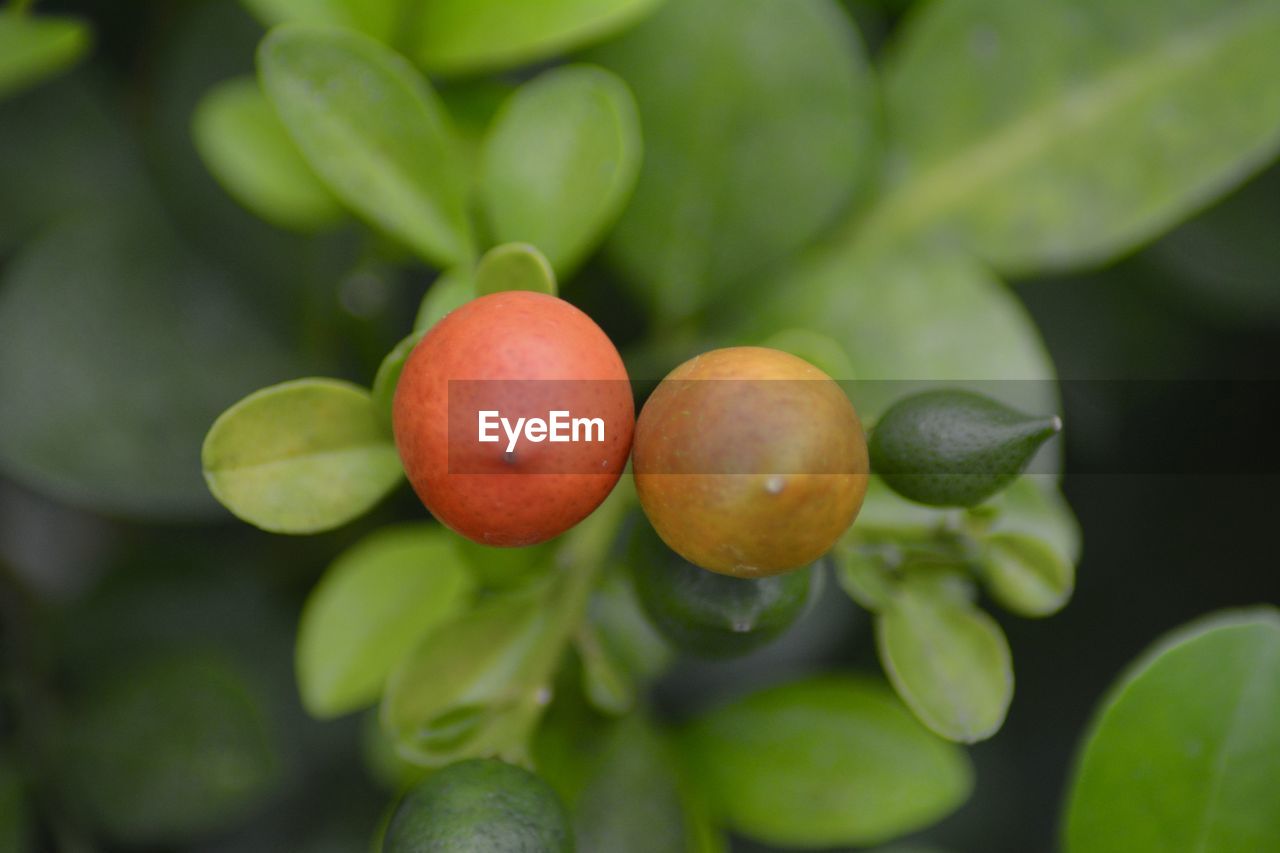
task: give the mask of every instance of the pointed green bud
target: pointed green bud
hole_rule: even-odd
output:
[[[882,417],[873,432],[869,444],[872,470],[897,492],[910,500],[934,506],[975,506],[1009,485],[1025,468],[1041,445],[1061,429],[1061,418],[1028,416],[980,394],[957,390],[935,390],[914,395],[896,403]]]

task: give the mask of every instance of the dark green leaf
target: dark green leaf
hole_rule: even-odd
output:
[[[283,533],[311,533],[339,526],[366,512],[400,482],[403,472],[394,444],[367,391],[348,383],[326,379],[301,379],[262,389],[238,402],[219,417],[206,436],[202,456],[206,480],[215,497],[240,518],[266,530]]]
[[[255,80],[244,78],[228,81],[209,91],[197,108],[192,127],[197,148],[211,172],[240,203],[266,220],[282,227],[306,231],[323,228],[339,221],[344,212],[340,204],[305,162]]]
[[[53,17],[33,17],[0,10],[0,98],[32,85],[71,66],[82,57],[89,48],[91,37],[90,29],[81,21],[69,18]]]
[[[1276,809],[1280,759],[1280,612],[1270,608],[1220,613],[1189,625],[1157,643],[1121,678],[1099,710],[1084,745],[1069,800],[1065,836],[1068,853],[1230,853],[1273,850],[1280,835],[1280,809]]]
[[[857,36],[839,6],[827,0],[681,0],[669,3],[622,38],[591,54],[591,59],[617,72],[632,88],[639,106],[645,153],[636,193],[610,239],[611,254],[644,296],[666,317],[684,317],[724,292],[728,284],[766,268],[813,239],[864,186],[875,135],[875,95]]]
[[[374,40],[351,31],[288,24],[272,31],[260,46],[258,60],[264,90],[309,164],[347,206],[376,226],[403,241],[431,264],[446,265],[468,261],[472,252],[467,212],[467,175],[448,116],[427,81],[400,56]]]
[[[475,271],[475,288],[477,296],[513,290],[531,291],[552,295],[557,293],[556,277],[546,258],[532,245],[521,243],[508,243],[489,250],[481,259]]]
[[[635,103],[625,84],[614,75],[597,67],[579,65],[556,68],[521,86],[500,110],[485,142],[482,156],[480,190],[491,232],[498,242],[527,242],[537,247],[562,276],[568,276],[598,241],[623,208],[635,184],[641,157],[641,142]]]
[[[827,676],[771,688],[720,708],[691,724],[681,738],[682,753],[699,788],[706,794],[715,813],[738,832],[763,842],[788,847],[822,847],[878,843],[928,825],[955,809],[969,795],[973,775],[963,751],[926,731],[887,689],[878,683],[851,676]]]
[[[338,557],[312,591],[303,610],[298,633],[296,666],[299,689],[305,708],[315,716],[330,717],[358,709],[376,701],[391,670],[431,630],[469,607],[475,583],[454,547],[451,533],[436,525],[418,524],[381,529]]]

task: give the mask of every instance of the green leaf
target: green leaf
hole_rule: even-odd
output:
[[[561,276],[568,276],[594,247],[621,211],[634,188],[640,164],[642,146],[635,102],[625,84],[613,74],[594,66],[578,65],[552,69],[520,87],[502,106],[483,145],[479,192],[491,231],[497,242],[527,242],[539,248]]]
[[[60,17],[35,17],[0,11],[0,99],[65,70],[77,62],[87,51],[91,42],[91,31],[85,23],[76,19]]]
[[[131,846],[154,846],[198,837],[245,817],[278,787],[280,759],[260,702],[239,671],[221,659],[201,653],[188,653],[140,665],[113,675],[82,700],[63,733],[64,753],[60,771],[76,804],[110,837]]]
[[[242,0],[245,6],[268,27],[286,23],[310,24],[345,28],[358,31],[382,41],[391,41],[400,22],[401,0]]]
[[[1028,617],[1047,616],[1061,609],[1069,599],[1074,587],[1075,575],[1074,564],[1063,559],[1053,547],[1042,540],[1024,534],[1002,533],[987,537],[984,544],[982,579],[993,599],[1009,611]]]
[[[260,217],[278,226],[303,231],[319,230],[336,223],[344,214],[343,208],[305,162],[256,81],[250,78],[238,78],[223,83],[208,92],[196,108],[192,128],[197,149],[209,169],[233,197]]]
[[[1280,7],[1271,0],[1190,0],[1178,3],[1114,3],[1103,0],[1059,0],[1030,4],[1014,0],[945,1],[930,4],[903,32],[884,73],[893,168],[883,203],[867,224],[865,237],[878,243],[919,230],[943,231],[1006,271],[1015,273],[1093,264],[1118,255],[1160,233],[1233,186],[1272,158],[1280,145],[1280,52]]]
[[[1010,533],[1032,536],[1050,546],[1061,561],[1074,565],[1079,561],[1081,550],[1081,530],[1068,503],[1049,477],[1024,475],[980,509],[994,514],[986,531],[991,535]]]
[[[367,511],[400,482],[403,473],[396,449],[367,391],[348,383],[327,379],[302,379],[275,385],[249,395],[222,414],[209,430],[202,453],[206,482],[216,498],[241,519],[269,531],[283,533],[312,533],[342,525]]]
[[[297,366],[259,315],[236,296],[225,276],[186,253],[161,221],[138,207],[125,206],[72,219],[55,227],[6,265],[0,298],[0,463],[8,475],[60,499],[110,512],[152,517],[191,518],[218,513],[196,466],[201,439],[218,413],[247,389],[288,376]]]
[[[421,765],[438,766],[469,757],[496,755],[508,760],[528,764],[527,741],[550,696],[551,669],[561,650],[558,627],[553,624],[550,592],[555,586],[544,583],[497,595],[428,634],[393,672],[386,686],[381,712],[382,723],[397,741],[399,754]]]
[[[1002,631],[989,615],[928,577],[912,576],[910,570],[876,618],[877,648],[885,670],[898,693],[926,727],[951,740],[970,743],[991,737],[1002,725],[1014,692],[1010,649]]]
[[[377,370],[371,390],[372,405],[388,430],[392,428],[392,412],[395,390],[407,359],[416,345],[425,334],[425,330],[412,333],[404,338],[384,357]]]
[[[672,649],[644,614],[630,575],[617,565],[610,565],[592,593],[585,618],[576,637],[576,646],[583,663],[583,691],[594,706],[605,713],[619,714],[631,711],[645,683],[661,674],[673,659]]]
[[[555,274],[545,257],[532,245],[520,243],[509,243],[492,248],[481,259],[475,271],[475,289],[477,296],[513,290],[532,291],[556,296],[557,288]]]
[[[414,324],[415,331],[425,331],[454,309],[461,306],[477,295],[472,274],[459,268],[455,268],[440,275],[433,283],[422,300]]]
[[[590,59],[617,72],[631,87],[639,107],[645,154],[636,192],[609,241],[613,259],[662,316],[683,318],[726,292],[728,284],[760,272],[809,242],[864,188],[875,137],[876,96],[857,35],[839,6],[828,0],[681,0],[670,3],[622,38],[590,54]]]
[[[299,688],[304,706],[314,717],[332,717],[358,709],[376,701],[390,672],[427,632],[469,607],[475,584],[453,546],[451,533],[436,525],[416,524],[381,529],[338,557],[312,591],[303,610],[297,641],[296,668]]]
[[[372,39],[350,31],[287,24],[272,31],[259,47],[258,60],[263,88],[307,162],[346,205],[374,225],[406,243],[428,262],[444,266],[469,260],[472,249],[466,209],[468,188],[465,167],[448,117],[428,82],[401,57]]]
[[[716,814],[734,830],[759,841],[780,846],[820,847],[874,844],[929,825],[957,808],[970,792],[973,774],[963,751],[926,731],[883,685],[860,677],[832,675],[778,686],[735,701],[695,721],[681,734],[682,757]]]
[[[33,839],[32,824],[29,813],[24,781],[15,763],[8,754],[0,751],[0,849],[14,853],[29,853]]]
[[[1083,747],[1070,795],[1065,830],[1065,849],[1070,853],[1220,853],[1273,849],[1280,834],[1280,809],[1275,808],[1280,763],[1280,612],[1269,607],[1225,612],[1197,621],[1160,641],[1125,674],[1103,702]]]
[[[603,37],[630,24],[663,0],[544,0],[538,3],[513,3],[506,0],[435,0],[421,7],[418,16],[416,59],[430,71],[453,74],[515,66],[546,58]]]

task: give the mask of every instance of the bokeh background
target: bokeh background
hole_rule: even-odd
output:
[[[97,36],[93,57],[77,71],[0,103],[0,402],[8,434],[0,436],[0,687],[0,825],[25,819],[36,850],[362,851],[389,798],[364,717],[319,724],[301,712],[292,675],[293,633],[303,597],[335,553],[386,521],[422,517],[407,488],[353,526],[307,539],[272,536],[236,522],[197,489],[199,443],[213,415],[252,388],[300,375],[334,375],[367,383],[382,356],[402,334],[432,276],[365,261],[356,229],[308,239],[271,228],[238,207],[209,175],[191,143],[190,115],[211,83],[251,70],[261,27],[233,2],[87,0],[41,4],[91,18]],[[1276,389],[1280,371],[1280,171],[1273,167],[1155,243],[1102,270],[1016,283],[1064,379],[1067,495],[1086,534],[1077,594],[1065,612],[1041,622],[1000,617],[1014,651],[1018,690],[1004,731],[972,750],[979,782],[971,802],[919,840],[955,853],[1053,850],[1073,755],[1095,705],[1125,664],[1163,632],[1216,607],[1280,601],[1275,526],[1280,507]],[[733,663],[682,663],[654,691],[657,711],[674,720],[735,691],[839,663],[877,669],[867,619],[832,584],[802,625],[769,649]],[[623,348],[660,335],[603,264],[592,262],[563,292],[593,314]],[[907,3],[850,2],[873,52]],[[201,828],[180,841],[122,844],[101,839],[169,825]],[[58,462],[66,458],[101,477],[86,490]],[[1231,405],[1211,405],[1221,380],[1236,380]]]

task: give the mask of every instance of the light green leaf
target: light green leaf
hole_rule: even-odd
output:
[[[1146,241],[1221,194],[1272,158],[1280,145],[1280,6],[1271,0],[1190,0],[1174,3],[1116,3],[1105,0],[1053,0],[1031,4],[1014,0],[945,1],[930,4],[904,31],[886,66],[886,108],[892,148],[890,181],[882,205],[867,224],[866,238],[881,242],[922,229],[943,231],[1010,273],[1078,266],[1108,259]]]
[[[610,565],[589,599],[586,617],[579,628],[576,644],[583,666],[583,691],[595,708],[610,714],[620,714],[631,710],[645,683],[661,674],[674,658],[673,650],[648,619],[636,595],[630,572],[619,565]]]
[[[220,658],[201,653],[186,653],[114,673],[82,700],[71,716],[61,739],[65,751],[59,770],[76,802],[109,837],[131,846],[168,846],[201,836],[247,816],[280,783],[280,757],[260,700],[239,670]]]
[[[404,338],[384,357],[377,370],[371,390],[372,405],[387,428],[392,429],[392,412],[395,390],[406,362],[413,349],[425,334],[425,330],[414,332]]]
[[[1075,572],[1073,564],[1064,560],[1053,547],[1042,540],[1024,534],[1002,533],[987,537],[984,546],[982,579],[993,599],[1010,611],[1028,617],[1047,616],[1061,609],[1069,599],[1074,587]]]
[[[551,56],[600,38],[621,29],[647,13],[663,0],[543,0],[537,3],[513,3],[508,0],[434,0],[421,6],[418,18],[416,58],[428,70],[444,73],[461,73],[515,66]]]
[[[396,449],[367,391],[348,383],[327,379],[301,379],[266,388],[249,395],[222,414],[208,431],[202,454],[206,482],[216,498],[241,519],[269,531],[283,533],[311,533],[336,527],[366,512],[400,482],[403,473]]]
[[[932,578],[907,574],[876,618],[877,649],[887,675],[902,698],[923,723],[944,738],[969,744],[989,737],[1001,727],[1014,692],[1010,649],[1002,631],[991,617]]]
[[[639,106],[645,153],[636,193],[609,240],[612,256],[646,299],[665,317],[684,318],[726,291],[728,284],[760,272],[812,240],[864,188],[875,143],[876,96],[857,35],[840,6],[828,0],[682,0],[670,3],[622,38],[590,54],[590,59],[617,72],[631,87]]]
[[[226,277],[189,255],[166,228],[164,221],[141,209],[123,205],[101,213],[71,219],[55,227],[6,265],[0,294],[0,464],[10,476],[61,499],[115,513],[189,519],[219,512],[196,467],[201,440],[215,416],[246,390],[291,374],[297,366],[258,314],[236,296]]]
[[[91,31],[84,22],[71,18],[21,15],[0,10],[0,98],[33,85],[72,66],[87,52],[91,42]]]
[[[295,661],[299,688],[304,706],[315,717],[333,717],[373,703],[381,694],[387,675],[427,632],[469,607],[475,584],[453,545],[451,533],[438,525],[416,524],[382,529],[339,556],[311,592],[301,616]]]
[[[263,88],[307,162],[346,205],[374,225],[401,240],[431,264],[448,265],[470,260],[471,240],[466,210],[468,188],[466,170],[448,117],[428,82],[401,57],[372,39],[350,31],[287,24],[272,31],[259,47],[258,60]]]
[[[568,276],[595,245],[622,210],[635,185],[642,149],[635,103],[625,83],[607,71],[592,66],[580,65],[552,69],[520,87],[502,108],[491,127],[482,151],[480,193],[492,234],[498,242],[519,241],[535,245],[562,276]]]
[[[1060,492],[1048,477],[1024,475],[983,507],[994,515],[988,532],[992,534],[1014,533],[1031,536],[1049,545],[1061,561],[1073,565],[1079,561],[1081,549],[1081,530],[1070,507]]]
[[[1273,850],[1280,835],[1280,809],[1276,808],[1280,777],[1280,614],[1273,607],[1221,613],[1194,623],[1161,640],[1120,679],[1100,708],[1084,744],[1070,795],[1065,831],[1067,853],[1228,853]]]
[[[429,288],[421,302],[414,324],[415,331],[424,332],[451,311],[477,296],[472,274],[460,268],[455,268],[441,274]]]
[[[879,683],[857,677],[831,675],[774,687],[729,704],[692,723],[681,736],[682,756],[716,814],[734,830],[761,842],[788,847],[822,847],[871,844],[894,838],[937,821],[960,805],[972,789],[972,772],[963,751],[931,734]]]
[[[475,271],[475,288],[477,296],[512,290],[530,291],[553,295],[557,293],[555,274],[544,256],[532,245],[520,243],[508,243],[491,249],[481,259]]]
[[[344,209],[305,162],[255,79],[241,78],[228,81],[210,90],[197,106],[192,127],[196,147],[210,170],[232,196],[257,215],[278,226],[303,231],[317,230],[334,224],[344,216]]]
[[[402,0],[242,0],[245,6],[268,27],[286,23],[295,23],[339,27],[355,30],[383,41],[391,41],[400,22]]]
[[[778,349],[804,359],[837,381],[842,382],[855,379],[855,370],[848,356],[841,345],[828,335],[805,328],[787,328],[773,333],[759,345]]]

